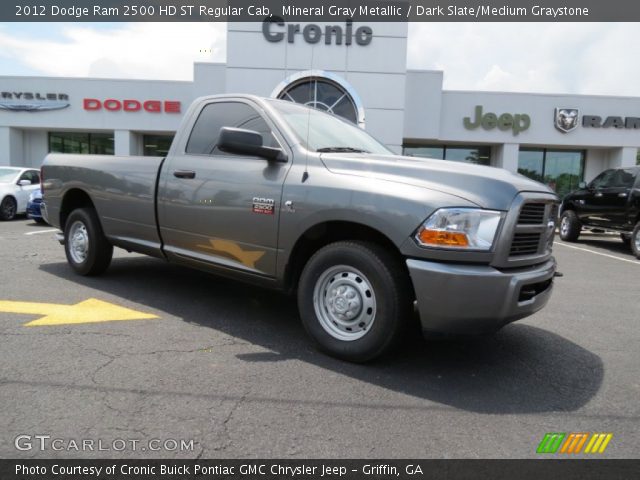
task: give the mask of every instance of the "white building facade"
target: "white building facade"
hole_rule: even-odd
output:
[[[563,194],[608,168],[635,165],[640,139],[640,97],[633,97],[457,91],[443,91],[443,72],[407,70],[407,23],[290,24],[274,21],[266,23],[228,23],[227,63],[195,63],[192,82],[79,78],[0,76],[0,165],[39,166],[48,152],[97,153],[123,155],[164,155],[188,105],[199,96],[220,93],[249,93],[306,103],[342,116],[358,124],[396,152],[416,156],[486,164],[519,172],[548,184]]]

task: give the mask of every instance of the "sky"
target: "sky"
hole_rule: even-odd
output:
[[[637,46],[633,42],[639,26],[632,23],[413,23],[409,27],[407,61],[408,68],[444,70],[444,89],[455,90],[476,90],[640,96],[640,65]],[[29,75],[184,80],[192,80],[194,61],[226,61],[226,23],[0,23],[0,75]]]

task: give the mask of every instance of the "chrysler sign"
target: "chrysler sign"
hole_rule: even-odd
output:
[[[70,104],[68,95],[61,93],[20,92],[12,91],[2,91],[0,94],[0,110],[37,112],[44,111],[57,110],[67,108]]]

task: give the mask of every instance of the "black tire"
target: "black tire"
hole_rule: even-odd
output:
[[[632,253],[636,256],[636,258],[640,259],[640,221],[638,221],[635,226],[630,238],[630,245]]]
[[[66,222],[64,234],[65,240],[65,252],[69,264],[78,274],[86,276],[99,275],[107,269],[111,261],[113,253],[113,247],[106,238],[94,208],[81,208],[72,211]],[[74,232],[80,234],[81,239],[84,235],[84,241],[72,241],[71,237]],[[80,246],[77,250],[72,249],[74,244]],[[81,247],[83,244],[87,247],[83,251]],[[81,231],[84,226],[84,233]]]
[[[17,211],[17,204],[16,199],[10,196],[6,196],[0,204],[0,220],[4,221],[8,221],[14,219],[16,215]]]
[[[582,226],[575,212],[571,210],[566,210],[562,215],[560,221],[560,237],[563,241],[574,242],[578,240],[581,230]]]
[[[392,350],[399,342],[406,327],[412,318],[412,288],[408,274],[400,260],[378,245],[355,241],[340,241],[323,247],[312,256],[303,269],[298,287],[298,308],[305,329],[321,350],[334,357],[354,362],[366,362]],[[355,307],[351,310],[351,295],[355,291],[353,287],[339,287],[343,282],[350,282],[357,289],[363,289],[356,296],[357,301],[361,300],[359,310]],[[353,314],[357,316],[340,324],[335,321],[336,316]],[[335,313],[341,300],[343,309],[345,300],[349,305],[347,313]],[[328,302],[332,304],[333,314],[329,312]],[[344,289],[340,294],[340,288],[351,288],[351,292]],[[317,288],[319,294],[317,303],[315,293]],[[349,339],[339,337],[345,334]]]
[[[621,239],[624,244],[628,247],[630,247],[631,241],[631,235],[629,234],[621,233],[620,236]]]

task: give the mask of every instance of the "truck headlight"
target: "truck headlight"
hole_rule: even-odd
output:
[[[443,208],[437,210],[421,225],[416,234],[415,239],[421,246],[463,250],[491,250],[503,213],[498,211],[469,208]]]

